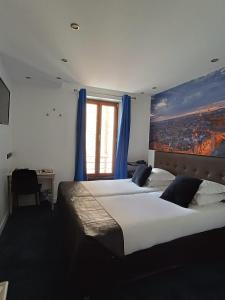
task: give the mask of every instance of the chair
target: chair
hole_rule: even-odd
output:
[[[20,195],[24,195],[35,194],[36,205],[40,205],[39,199],[39,195],[41,186],[38,182],[37,175],[35,170],[23,169],[15,169],[12,174],[12,182],[11,189],[13,197],[13,206],[19,207],[18,206],[18,196]]]

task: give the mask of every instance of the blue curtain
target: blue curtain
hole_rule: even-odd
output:
[[[122,109],[120,121],[119,132],[119,136],[117,145],[117,149],[115,165],[115,171],[114,178],[117,179],[122,179],[127,178],[127,160],[128,154],[129,140],[130,132],[131,110],[131,97],[125,94],[122,98]]]
[[[75,173],[74,180],[77,181],[82,181],[87,180],[86,169],[86,89],[81,89],[79,92],[78,104],[77,109],[77,113],[76,134],[76,148],[75,167]]]

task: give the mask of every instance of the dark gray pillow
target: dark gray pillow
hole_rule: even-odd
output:
[[[144,165],[141,165],[137,167],[132,178],[132,181],[139,186],[143,186],[145,183],[147,179],[150,175],[152,170],[152,166],[148,166],[148,167]]]
[[[199,187],[202,182],[202,180],[195,178],[184,176],[177,176],[173,182],[166,189],[161,196],[161,198],[168,201],[176,204],[183,207],[188,207],[189,203],[191,202]]]

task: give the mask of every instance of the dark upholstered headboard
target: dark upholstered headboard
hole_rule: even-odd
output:
[[[169,171],[175,175],[185,175],[198,178],[203,179],[214,181],[220,183],[225,184],[225,158],[210,157],[182,154],[162,152],[156,151],[155,154],[155,162],[154,166],[157,168],[161,168]]]

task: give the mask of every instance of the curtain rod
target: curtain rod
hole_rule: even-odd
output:
[[[111,97],[119,98],[123,96],[119,95],[113,95],[105,93],[93,92],[94,94],[99,95],[105,96],[110,98]],[[136,100],[136,97],[131,97],[132,100]],[[74,89],[74,92],[78,92],[78,89]],[[91,97],[90,94],[89,97]]]

